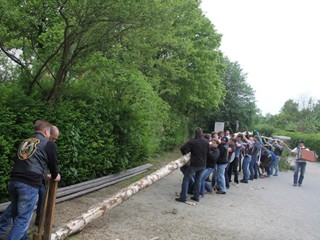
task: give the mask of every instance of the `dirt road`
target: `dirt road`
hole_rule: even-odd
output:
[[[247,184],[240,184],[236,186],[232,184],[226,195],[208,194],[195,206],[181,203],[175,201],[175,193],[180,191],[182,176],[180,171],[175,172],[134,196],[119,206],[113,209],[104,216],[90,224],[80,233],[70,238],[74,240],[113,240],[120,239],[144,240],[159,239],[189,240],[198,239],[208,240],[217,239],[271,239],[292,239],[311,240],[320,239],[320,163],[308,163],[304,182],[302,187],[292,187],[293,172],[280,172],[279,176],[251,181]],[[111,192],[116,190],[111,188],[101,191],[57,205],[56,227],[72,217],[69,211],[72,211],[72,215],[77,216],[83,212],[92,205],[110,196]]]

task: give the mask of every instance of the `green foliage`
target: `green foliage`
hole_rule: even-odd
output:
[[[296,144],[298,140],[302,140],[305,142],[305,146],[309,148],[310,150],[315,151],[318,153],[320,153],[320,148],[319,144],[320,140],[320,134],[309,134],[298,132],[279,131],[277,131],[272,134],[274,135],[278,135],[291,137],[290,146],[292,148],[293,148],[298,144]]]
[[[257,124],[259,125],[255,125],[254,124],[253,129],[258,129],[260,135],[262,136],[271,137],[273,133],[277,130],[279,130],[274,127],[266,124]]]
[[[11,167],[8,157],[10,153],[10,149],[13,147],[8,143],[9,142],[5,140],[3,136],[0,136],[0,176],[2,176],[0,179],[0,194],[1,192],[0,202],[2,202],[6,200],[8,196],[3,194],[7,192],[7,183],[9,179],[9,177],[7,173],[10,171]]]
[[[225,97],[223,101],[219,104],[219,108],[216,109],[210,113],[208,122],[210,123],[209,129],[214,129],[213,125],[215,121],[221,122],[225,122],[225,128],[231,128],[234,132],[236,129],[236,122],[239,121],[239,126],[241,131],[247,130],[251,127],[253,122],[253,118],[256,112],[255,98],[253,89],[246,81],[246,75],[243,71],[240,66],[238,62],[232,62],[227,58],[225,56],[224,61],[225,68],[222,74],[222,82],[224,86],[225,92]],[[217,101],[213,94],[213,98],[209,99],[213,102]]]
[[[290,170],[290,162],[288,160],[289,157],[292,157],[292,154],[288,151],[289,150],[285,148],[282,154],[279,164],[279,169],[282,171],[286,171]]]
[[[29,136],[33,131],[33,124],[36,119],[42,119],[45,115],[46,111],[43,102],[33,97],[28,97],[24,95],[20,85],[13,83],[0,85],[0,117],[1,115],[0,127],[0,191],[1,201],[8,197],[7,192],[7,184],[10,172],[17,155],[17,148],[21,140]]]
[[[303,100],[299,102],[294,101],[290,99],[290,100],[286,101],[279,114],[273,116],[269,115],[265,117],[260,117],[260,123],[264,123],[279,129],[284,129],[289,131],[293,131],[305,133],[320,133],[320,101],[315,101],[311,98],[307,101]]]
[[[87,180],[92,178],[92,176],[103,176],[117,170],[113,170],[114,166],[112,164],[116,158],[117,148],[114,146],[112,136],[110,133],[112,126],[107,123],[104,124],[98,116],[104,109],[100,106],[94,106],[96,103],[89,105],[84,102],[70,101],[65,100],[65,101],[59,103],[55,110],[51,113],[54,124],[58,126],[61,132],[58,142],[57,140],[60,162],[60,166],[64,182],[61,184],[67,185]]]

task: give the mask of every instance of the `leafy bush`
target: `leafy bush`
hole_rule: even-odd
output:
[[[271,137],[272,135],[276,130],[276,128],[267,124],[260,124],[255,126],[254,125],[254,129],[257,129],[259,132],[261,136]]]
[[[291,137],[290,146],[293,149],[295,147],[298,140],[302,140],[305,142],[305,146],[309,148],[310,150],[315,151],[318,153],[320,152],[320,148],[319,144],[320,140],[320,134],[309,134],[298,132],[279,131],[277,131],[272,134],[274,135],[278,135]]]

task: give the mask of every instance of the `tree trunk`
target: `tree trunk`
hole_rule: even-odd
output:
[[[88,211],[84,213],[80,216],[75,219],[70,221],[60,228],[54,232],[51,236],[51,240],[59,240],[64,239],[71,235],[80,231],[88,224],[101,216],[105,214],[111,209],[122,203],[141,190],[151,185],[174,171],[188,162],[190,158],[190,154],[183,156],[177,160],[171,162],[167,165],[161,168],[147,176],[125,188],[116,194],[100,203],[91,207]]]

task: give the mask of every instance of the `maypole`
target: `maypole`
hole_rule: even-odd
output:
[[[67,238],[67,237],[80,231],[87,225],[91,222],[105,214],[112,208],[117,206],[128,199],[135,194],[158,181],[159,180],[168,175],[180,167],[186,164],[190,159],[190,154],[186,154],[188,155],[183,156],[177,160],[171,162],[165,166],[125,188],[116,194],[100,203],[93,206],[88,210],[80,216],[75,219],[70,221],[51,234],[51,240],[61,240]]]

